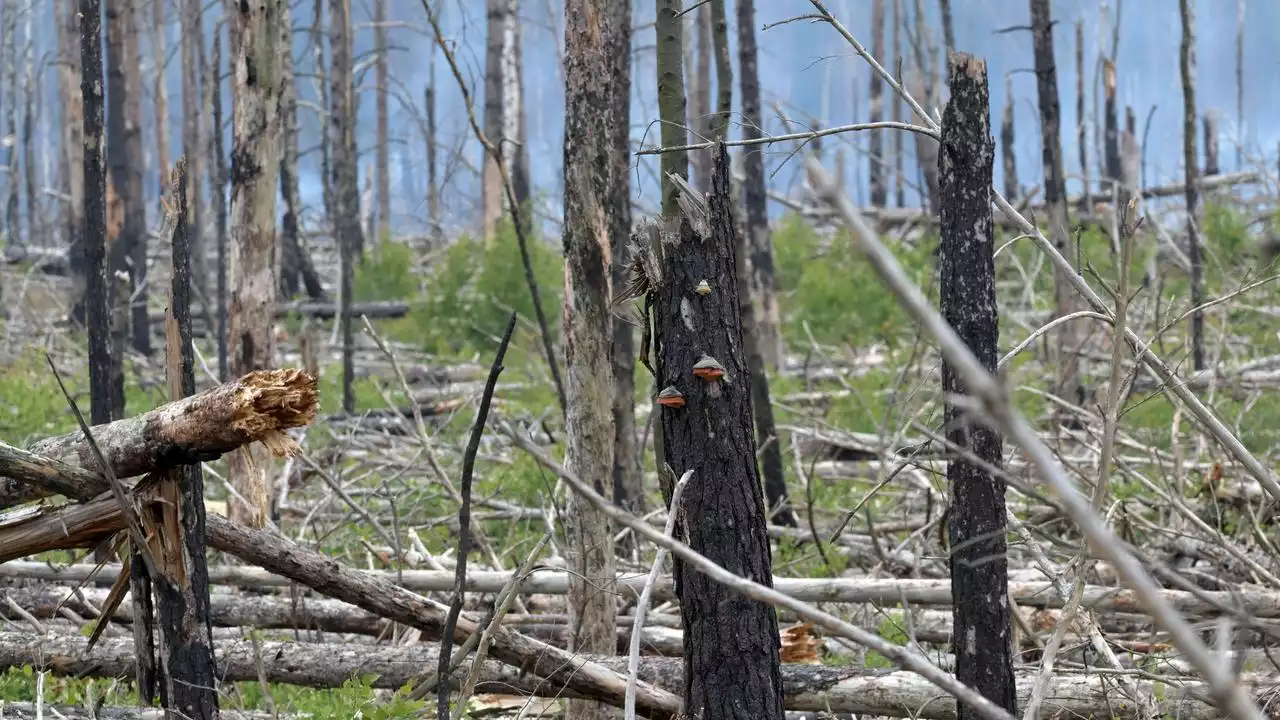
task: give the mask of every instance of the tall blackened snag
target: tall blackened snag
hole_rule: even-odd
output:
[[[711,190],[705,201],[685,185],[677,195],[683,211],[677,230],[669,228],[654,246],[660,277],[648,279],[655,293],[654,314],[658,386],[678,389],[685,401],[683,407],[661,406],[663,458],[664,496],[677,475],[694,471],[679,508],[669,509],[683,516],[679,531],[694,550],[735,573],[767,586],[772,584],[771,556],[751,421],[750,371],[743,353],[742,317],[735,273],[736,229],[730,207],[729,159],[724,146],[719,145]],[[778,623],[772,607],[729,589],[677,560],[674,568],[684,627],[685,710],[691,717],[780,720],[783,716]]]
[[[940,312],[988,371],[994,372],[997,360],[998,316],[995,293],[991,195],[995,146],[990,130],[986,62],[967,54],[952,52],[948,59],[950,99],[944,112],[939,156],[941,241],[940,258]],[[1013,714],[1017,711],[1012,659],[1011,618],[1007,592],[1005,480],[972,461],[955,457],[948,466],[951,500],[947,518],[954,615],[953,645],[958,679]],[[1002,436],[974,412],[974,404],[961,401],[968,392],[949,362],[942,365],[947,439],[989,466],[1001,467]],[[971,708],[959,706],[960,720],[978,717]]]

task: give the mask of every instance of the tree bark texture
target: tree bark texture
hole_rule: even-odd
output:
[[[79,20],[81,68],[80,90],[83,101],[84,130],[81,175],[83,179],[83,232],[86,271],[85,300],[88,339],[91,421],[96,424],[110,421],[113,402],[111,393],[112,359],[109,346],[111,317],[109,312],[106,267],[106,216],[107,182],[104,163],[104,84],[101,33],[101,0],[79,0],[78,10]]]
[[[613,139],[600,130],[628,123],[626,118],[615,117],[616,99],[612,97],[613,64],[607,54],[613,47],[605,39],[617,31],[613,24],[620,19],[603,0],[570,0],[565,9],[564,253],[566,259],[563,328],[565,341],[567,418],[566,467],[580,477],[594,478],[597,492],[609,496],[615,437],[612,407],[613,382],[611,356],[610,270],[612,251],[607,211],[612,209],[617,178]],[[564,515],[567,559],[574,579],[569,588],[568,603],[571,633],[570,651],[608,655],[616,649],[615,626],[616,604],[609,582],[616,574],[609,519],[573,494]],[[572,702],[565,708],[568,719],[612,718],[613,710],[593,703]]]
[[[1188,252],[1191,268],[1191,303],[1193,310],[1190,322],[1190,337],[1194,371],[1204,370],[1203,329],[1203,314],[1198,308],[1203,302],[1203,275],[1198,218],[1199,206],[1198,172],[1199,162],[1196,144],[1197,115],[1196,86],[1196,52],[1195,5],[1188,0],[1179,0],[1182,29],[1180,47],[1180,69],[1183,89],[1184,179],[1188,242]]]
[[[1112,59],[1103,57],[1104,115],[1104,177],[1107,181],[1103,188],[1106,197],[1110,198],[1115,185],[1120,182],[1119,135],[1116,67]]]
[[[1041,132],[1042,163],[1050,235],[1058,252],[1070,260],[1075,254],[1069,251],[1070,235],[1063,156],[1060,133],[1060,108],[1052,30],[1050,0],[1030,0],[1030,9]],[[1069,322],[1056,331],[1057,374],[1054,393],[1070,402],[1078,402],[1083,391],[1079,379],[1075,325]],[[1069,315],[1077,305],[1075,293],[1067,276],[1055,266],[1054,271],[1054,289],[1057,317]]]
[[[169,126],[167,68],[168,66],[166,0],[151,0],[152,17],[147,31],[152,53],[154,117],[156,152],[156,180],[158,193],[164,193],[168,185],[170,165],[168,132]]]
[[[40,242],[44,224],[41,214],[39,187],[41,187],[40,168],[36,161],[35,141],[38,106],[42,96],[41,80],[37,76],[34,59],[35,39],[33,33],[33,23],[34,7],[28,6],[24,15],[23,80],[23,96],[21,142],[24,168],[23,178],[26,215],[27,213],[26,235],[14,239],[18,244]]]
[[[169,468],[160,477],[159,495],[167,501],[152,506],[145,522],[154,530],[152,548],[160,577],[153,578],[166,683],[165,705],[194,720],[217,718],[219,704],[215,682],[205,529],[204,479],[199,461]],[[191,334],[191,271],[190,246],[185,220],[186,157],[175,167],[172,198],[178,202],[177,221],[172,241],[172,274],[166,330],[167,375],[171,399],[176,402],[195,394],[194,357]],[[135,557],[134,567],[142,566]]]
[[[896,207],[905,208],[905,161],[903,133],[896,132],[892,133],[894,174],[893,179],[895,202]],[[904,0],[892,0],[892,12],[893,44],[895,57],[902,58],[906,57],[902,40],[904,32],[902,25],[902,11],[901,4]],[[891,98],[892,120],[896,122],[902,122],[903,102],[896,95]]]
[[[375,95],[377,134],[376,163],[375,168],[378,209],[377,215],[378,231],[376,242],[380,242],[390,236],[391,208],[389,164],[389,117],[388,94],[389,90],[386,4],[388,0],[374,0],[375,65]],[[292,47],[290,42],[286,47]]]
[[[1205,146],[1204,155],[1204,177],[1211,177],[1220,174],[1218,132],[1218,116],[1216,112],[1211,111],[1204,114],[1203,122],[1204,142]]]
[[[183,153],[187,158],[188,198],[188,229],[190,236],[192,263],[192,278],[202,303],[203,316],[210,321],[214,313],[211,304],[204,239],[205,210],[200,185],[205,172],[201,138],[204,137],[204,119],[199,57],[204,53],[200,48],[204,37],[203,6],[200,0],[180,0],[182,4],[181,63],[183,115],[182,141]]]
[[[747,245],[750,249],[748,264],[753,282],[749,288],[741,288],[741,292],[748,293],[754,306],[761,353],[767,368],[778,369],[783,361],[783,344],[780,329],[780,316],[777,297],[777,286],[771,234],[768,222],[764,154],[760,148],[748,146],[743,153],[743,201],[745,208]],[[742,131],[744,140],[755,140],[761,137],[763,126],[756,37],[755,0],[740,0],[737,4],[737,16],[741,105],[743,117]]]
[[[285,19],[281,24],[281,44],[282,92],[281,96],[282,142],[280,173],[281,194],[285,207],[281,222],[281,293],[286,298],[291,298],[304,288],[308,298],[318,301],[327,301],[327,296],[310,255],[302,245],[300,230],[300,213],[303,205],[300,198],[298,165],[299,157],[299,130],[297,112],[297,85],[293,58],[291,9],[286,3],[282,9]]]
[[[276,201],[281,142],[280,102],[282,90],[279,44],[282,38],[282,0],[268,0],[260,4],[237,4],[232,18],[234,115],[231,167],[231,248],[229,268],[228,353],[231,372],[236,375],[273,367],[276,354],[274,324],[276,295],[278,286],[279,248],[276,233]],[[230,455],[228,471],[234,488],[245,501],[231,500],[230,517],[259,527],[267,517],[267,456],[248,446]]]
[[[329,37],[331,57],[330,126],[331,130],[330,141],[332,155],[333,197],[335,207],[334,226],[340,245],[349,247],[350,256],[356,260],[363,256],[364,241],[363,230],[359,222],[359,170],[355,136],[356,104],[353,76],[350,0],[330,0]]]
[[[78,5],[65,5],[59,2],[55,7],[60,8],[58,77],[63,115],[61,125],[62,161],[66,174],[64,182],[68,198],[65,229],[72,289],[69,300],[71,320],[77,325],[84,325],[86,320],[85,300],[89,263],[85,242],[84,165],[84,109],[81,81],[82,68],[79,41],[79,18]]]
[[[989,98],[985,61],[954,51],[949,56],[950,99],[944,111],[939,163],[941,198],[940,300],[942,315],[990,373],[995,371],[998,349],[998,310],[996,304],[991,189],[995,146],[989,128]],[[952,497],[947,517],[954,616],[953,650],[956,655],[957,679],[1016,715],[1016,692],[1012,663],[1011,614],[1008,598],[1005,497],[1005,481],[972,461],[956,458],[947,465]],[[1002,463],[1001,436],[969,408],[950,399],[967,393],[949,362],[943,364],[944,413],[948,440],[998,469]],[[980,717],[966,705],[958,711],[961,719]]]
[[[214,130],[210,134],[210,150],[211,162],[209,176],[215,222],[216,264],[216,337],[219,380],[225,382],[230,374],[227,341],[228,324],[227,281],[228,262],[227,253],[229,238],[227,188],[229,177],[225,152],[222,115],[221,74],[223,49],[222,32],[215,32],[213,38],[212,68],[209,79],[214,85],[210,90],[211,122]]]
[[[487,0],[487,25],[484,115],[484,130],[486,137],[499,148],[497,158],[486,151],[484,159],[482,203],[483,231],[486,239],[492,236],[507,204],[507,199],[498,163],[502,162],[512,182],[516,203],[522,208],[530,195],[526,154],[524,148],[522,81],[520,75],[521,30],[518,16],[519,0]]]
[[[661,123],[660,137],[664,148],[685,144],[687,138],[685,129],[686,105],[683,60],[683,28],[681,18],[677,16],[681,12],[682,0],[656,0],[657,93]],[[662,197],[661,208],[664,217],[674,217],[679,211],[675,185],[667,179],[670,174],[689,179],[689,158],[687,152],[673,152],[660,155]]]
[[[313,9],[311,29],[311,43],[313,51],[313,79],[315,96],[323,109],[327,112],[332,112],[333,108],[329,92],[329,68],[326,62],[325,49],[327,38],[325,19],[325,1],[313,2]],[[332,177],[331,159],[332,157],[331,132],[321,131],[319,139],[320,163],[320,176],[327,179]],[[322,195],[325,212],[332,228],[336,228],[335,217],[335,207],[332,182],[323,182],[322,187]],[[332,129],[333,118],[327,118],[328,127]]]
[[[610,267],[612,288],[625,287],[629,259],[627,245],[632,232],[632,216],[630,196],[630,150],[632,15],[632,0],[613,0],[603,4],[604,12],[600,22],[607,81],[604,89],[612,110],[613,123],[602,128],[607,135],[607,165],[610,180],[602,193],[608,232],[612,242]],[[635,421],[635,382],[636,348],[634,328],[629,323],[614,319],[612,330],[613,419],[614,433],[612,479],[613,502],[639,516],[645,512],[645,498],[640,454],[644,450],[637,444]]]
[[[689,69],[687,78],[690,143],[708,141],[712,136],[711,115],[711,92],[712,86],[711,73],[712,37],[710,15],[710,3],[704,3],[690,13],[693,32],[692,40],[686,33],[684,40],[687,50],[685,61]],[[714,157],[712,151],[693,151],[690,156],[693,186],[704,192],[709,190]]]
[[[1088,144],[1086,106],[1084,47],[1085,44],[1083,19],[1077,19],[1075,27],[1076,109],[1076,135],[1082,184],[1082,194],[1080,208],[1081,213],[1092,212],[1092,199],[1091,166],[1088,160]]]
[[[427,201],[428,215],[428,233],[433,243],[439,240],[442,232],[441,223],[439,183],[437,177],[438,168],[437,162],[436,109],[435,97],[434,48],[433,49],[433,61],[431,65],[431,80],[424,90],[424,110],[426,122]]]
[[[1020,194],[1020,186],[1018,180],[1016,158],[1014,114],[1015,106],[1015,97],[1013,93],[1012,76],[1006,78],[1006,102],[1003,109],[1001,121],[1001,133],[1000,142],[1001,148],[1004,194],[1009,201],[1014,202]]]
[[[112,283],[127,295],[115,301],[125,303],[130,310],[124,320],[132,322],[132,345],[135,350],[145,355],[150,353],[150,325],[147,321],[146,261],[147,223],[143,181],[143,156],[141,132],[142,94],[137,22],[133,1],[110,2],[107,7],[108,69],[107,76],[109,111],[107,115],[107,157],[112,183],[123,205],[123,228],[112,248],[109,266],[111,272],[128,272],[129,281],[123,285]]]
[[[744,357],[739,294],[735,274],[736,230],[730,207],[728,154],[720,144],[713,185],[705,203],[685,192],[679,200],[686,214],[679,220],[680,233],[665,232],[659,245],[661,274],[653,307],[659,386],[672,386],[684,396],[684,407],[662,407],[663,475],[693,473],[680,507],[668,511],[680,513],[679,529],[693,549],[735,573],[761,583],[772,584],[771,557],[751,423],[750,370]],[[726,588],[676,560],[674,568],[685,632],[685,712],[703,718],[783,718],[777,617],[771,607]],[[714,379],[693,375],[694,366],[708,356],[723,368],[723,377]],[[704,279],[712,289],[706,295],[694,291]]]
[[[873,207],[885,207],[887,203],[886,160],[884,134],[881,130],[871,130],[868,140],[870,201]],[[872,55],[882,64],[888,62],[885,49],[885,0],[872,0],[871,9]],[[875,123],[884,121],[884,82],[879,75],[872,73],[870,81],[870,122]]]

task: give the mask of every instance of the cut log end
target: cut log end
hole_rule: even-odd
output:
[[[236,405],[231,420],[233,428],[252,437],[257,437],[279,457],[297,452],[297,445],[280,431],[313,423],[319,408],[318,383],[314,376],[300,369],[253,371],[240,379],[234,401]]]

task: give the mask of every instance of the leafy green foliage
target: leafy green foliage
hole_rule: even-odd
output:
[[[376,301],[409,300],[418,294],[420,281],[413,271],[414,252],[408,245],[390,240],[383,240],[375,251],[367,253],[363,261],[353,269],[353,298],[357,301]]]

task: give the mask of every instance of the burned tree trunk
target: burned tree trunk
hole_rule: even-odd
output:
[[[351,312],[353,267],[358,258],[362,256],[363,232],[359,222],[358,168],[354,134],[355,113],[350,32],[349,0],[330,0],[330,40],[332,56],[332,83],[330,117],[334,207],[333,230],[340,257],[339,301],[341,305],[339,320],[342,346],[342,394],[344,411],[352,414],[354,410]]]
[[[1015,102],[1013,93],[1012,80],[1011,76],[1006,78],[1006,102],[1002,113],[1001,126],[1001,145],[1004,194],[1008,200],[1013,201],[1021,194],[1017,174],[1014,117]]]
[[[893,154],[895,207],[905,208],[904,140],[901,132],[892,133]],[[903,34],[901,4],[903,0],[892,0],[892,11],[893,45],[896,58],[901,58],[905,56],[902,39]],[[902,122],[903,105],[902,100],[895,95],[891,100],[892,111],[891,115],[894,122]]]
[[[375,101],[377,120],[376,157],[375,170],[377,202],[377,224],[378,231],[374,242],[381,242],[390,235],[390,222],[389,131],[388,82],[386,7],[387,0],[374,0],[375,64]],[[290,42],[286,47],[292,47]]]
[[[328,82],[329,78],[325,55],[325,45],[327,38],[325,22],[325,1],[318,0],[313,3],[313,10],[311,30],[311,43],[313,50],[313,73],[314,91],[323,113],[329,113],[333,111]],[[320,169],[320,177],[327,179],[332,177],[331,162],[332,149],[330,132],[322,130],[319,134]],[[322,182],[322,196],[326,217],[334,229],[335,206],[331,182]],[[321,123],[328,123],[331,128],[332,120],[321,113]]]
[[[106,269],[106,178],[104,162],[104,84],[101,30],[101,0],[79,0],[78,6],[81,60],[81,95],[83,99],[83,144],[81,173],[83,180],[83,237],[86,266],[85,304],[87,321],[91,415],[93,424],[109,422],[113,405],[111,387],[113,359],[110,352],[110,321]]]
[[[220,24],[213,35],[213,49],[211,67],[208,80],[213,85],[209,91],[212,129],[210,136],[210,154],[212,162],[209,175],[216,233],[216,304],[218,377],[223,383],[228,379],[227,316],[227,261],[228,227],[227,191],[228,175],[226,156],[224,150],[221,85],[222,49],[222,32]]]
[[[1104,112],[1104,150],[1105,162],[1104,175],[1106,182],[1103,188],[1105,197],[1111,197],[1114,187],[1120,183],[1121,172],[1119,154],[1119,131],[1116,70],[1114,62],[1108,58],[1103,58]]]
[[[427,187],[428,235],[433,243],[439,240],[441,233],[440,200],[439,183],[437,177],[437,153],[434,54],[435,50],[433,46],[433,60],[431,64],[430,81],[424,90],[424,111],[426,118],[426,137]]]
[[[85,160],[83,136],[84,128],[84,107],[81,86],[82,65],[79,41],[80,25],[78,5],[68,5],[60,19],[59,36],[59,49],[62,62],[59,67],[59,85],[62,97],[62,159],[66,175],[64,180],[68,197],[66,229],[72,290],[70,301],[72,323],[83,326],[86,322],[85,298],[90,263],[86,246],[84,190],[85,176],[83,169]],[[63,3],[55,3],[56,7],[63,8]]]
[[[681,0],[656,0],[657,90],[661,129],[660,133],[662,145],[667,148],[685,144],[686,136],[684,129],[686,102],[682,48],[683,28],[678,15],[681,11]],[[662,153],[660,162],[662,197],[661,205],[663,217],[672,217],[680,211],[676,199],[676,187],[668,177],[674,175],[689,179],[689,158],[686,152]],[[748,115],[744,124],[748,126],[752,124]]]
[[[275,358],[274,316],[278,283],[276,220],[277,177],[280,151],[280,49],[283,0],[269,0],[261,4],[238,4],[232,18],[234,111],[231,175],[232,254],[228,322],[228,355],[234,375],[271,368]],[[230,517],[257,527],[265,521],[267,498],[266,456],[247,446],[229,457],[229,470],[234,488],[248,505],[234,500],[229,505]]]
[[[632,216],[630,200],[630,134],[628,128],[631,111],[632,0],[613,0],[603,4],[606,9],[601,22],[603,53],[608,66],[606,91],[614,122],[604,127],[608,136],[607,157],[609,180],[603,199],[609,235],[612,239],[612,289],[624,288],[629,257],[627,246],[632,230]],[[612,328],[613,413],[614,433],[612,478],[614,503],[637,515],[644,514],[645,500],[640,454],[644,450],[637,445],[635,422],[635,377],[636,347],[634,329],[629,323],[615,319]]]
[[[153,93],[155,126],[157,191],[162,194],[166,191],[170,168],[168,131],[169,127],[167,68],[167,35],[166,0],[151,0],[152,15],[148,33],[152,54],[153,76]]]
[[[1193,368],[1196,372],[1204,369],[1203,335],[1203,315],[1199,308],[1203,301],[1202,264],[1198,220],[1199,191],[1197,185],[1199,179],[1196,140],[1197,112],[1196,97],[1195,6],[1188,0],[1179,0],[1182,29],[1180,47],[1180,68],[1183,88],[1184,178],[1188,241],[1188,252],[1191,268],[1191,297],[1192,311],[1190,332],[1192,348]]]
[[[767,368],[780,368],[783,361],[783,345],[779,326],[780,322],[772,241],[768,220],[763,150],[749,146],[742,155],[745,180],[743,186],[747,241],[750,252],[748,264],[752,274],[752,286],[740,289],[752,298],[761,352]],[[751,140],[760,138],[763,124],[756,38],[754,0],[741,0],[737,3],[739,65],[741,76],[743,140]]]
[[[1011,612],[1007,597],[1005,481],[985,468],[1002,465],[1001,436],[968,406],[951,400],[967,392],[950,363],[943,363],[946,434],[949,441],[973,455],[985,465],[961,458],[952,459],[948,466],[951,500],[947,516],[954,615],[953,650],[956,655],[957,678],[1011,713],[1016,715],[1016,690],[1012,662]],[[985,62],[964,53],[949,54],[950,99],[944,112],[939,162],[941,198],[940,312],[989,372],[995,372],[998,340],[998,311],[996,306],[991,187],[994,147],[989,128],[989,100]],[[958,707],[960,720],[980,717],[968,705]]]
[[[291,10],[286,2],[282,10],[285,16],[280,27],[282,34],[280,42],[282,142],[280,173],[280,191],[285,207],[281,222],[281,294],[290,299],[303,287],[311,300],[326,301],[327,297],[310,255],[305,252],[301,242],[299,220],[302,207],[298,182],[299,138],[297,111],[297,90],[293,56]]]
[[[688,107],[690,135],[689,143],[702,142],[711,138],[711,42],[710,3],[703,3],[691,12],[693,19],[693,40],[686,34],[684,38],[687,73]],[[693,186],[705,192],[710,185],[713,159],[711,152],[695,151],[690,155]]]
[[[594,478],[596,491],[608,496],[615,433],[611,400],[613,389],[611,357],[610,268],[612,249],[606,217],[606,199],[613,194],[612,140],[600,130],[627,122],[613,116],[617,104],[611,96],[612,64],[606,53],[614,48],[604,38],[617,31],[609,21],[621,19],[614,13],[606,13],[606,0],[571,0],[565,6],[564,251],[566,262],[563,327],[565,336],[567,435],[566,466],[579,477]],[[615,626],[616,605],[612,594],[599,592],[614,576],[615,564],[609,519],[574,493],[564,516],[566,541],[571,581],[568,598],[571,652],[610,654],[616,649]],[[592,702],[569,702],[565,717],[576,720],[613,717],[611,709]]]
[[[1090,166],[1088,155],[1085,79],[1084,44],[1084,29],[1083,20],[1077,20],[1075,27],[1076,102],[1076,135],[1078,147],[1078,154],[1082,183],[1082,197],[1080,209],[1082,213],[1092,212],[1092,190]]]
[[[1060,133],[1060,112],[1050,4],[1049,0],[1029,0],[1040,117],[1043,173],[1050,235],[1058,252],[1069,259],[1073,256],[1068,249],[1070,235],[1065,184],[1065,175]],[[1058,371],[1055,384],[1055,394],[1072,402],[1079,401],[1080,390],[1074,326],[1069,323],[1058,330],[1056,349]],[[1062,317],[1071,313],[1075,304],[1075,295],[1068,277],[1055,266],[1054,273],[1054,291],[1057,317]]]
[[[1218,117],[1215,111],[1205,113],[1203,120],[1204,146],[1204,169],[1203,174],[1206,178],[1220,174],[1218,132],[1217,121]]]
[[[507,202],[499,162],[504,165],[511,181],[517,206],[523,210],[529,191],[527,165],[523,160],[525,154],[522,149],[523,119],[520,67],[520,24],[518,18],[518,0],[487,0],[486,76],[484,114],[484,134],[498,148],[497,157],[486,151],[484,161],[482,203],[484,237],[491,237]]]
[[[886,163],[884,133],[879,130],[871,130],[869,138],[869,176],[870,200],[873,207],[885,207],[887,203]],[[872,0],[871,10],[872,16],[872,55],[883,64],[887,62],[885,51],[885,0]],[[873,124],[884,120],[884,82],[879,75],[872,73],[870,81],[870,120]]]
[[[719,145],[712,188],[706,202],[687,193],[680,199],[686,216],[668,220],[669,228],[653,250],[661,254],[654,309],[657,375],[661,386],[680,392],[683,405],[660,407],[664,463],[659,469],[667,502],[676,476],[693,471],[680,507],[668,508],[681,517],[678,530],[693,549],[718,564],[761,583],[772,584],[771,556],[751,425],[750,371],[743,353],[739,290],[735,277],[736,230],[730,207],[729,160],[723,145]],[[685,712],[697,718],[781,719],[784,715],[780,669],[780,643],[776,613],[768,605],[735,592],[676,559],[674,572],[684,625]],[[705,280],[711,292],[696,290]]]
[[[178,535],[152,544],[160,577],[154,579],[161,639],[161,656],[164,666],[166,707],[178,710],[184,718],[196,720],[218,718],[218,697],[216,692],[205,537],[204,485],[201,464],[193,463],[165,470],[158,493],[168,502],[151,505],[150,525],[159,533],[170,534],[176,529]],[[176,401],[195,393],[194,359],[191,338],[190,287],[190,257],[182,203],[185,198],[185,157],[176,165],[173,197],[177,200],[178,209],[172,245],[172,277],[166,325],[167,376],[171,398]]]
[[[107,114],[108,162],[113,185],[123,206],[123,223],[120,234],[113,244],[109,266],[112,273],[123,272],[128,274],[128,283],[112,283],[125,297],[116,298],[113,304],[122,303],[130,310],[120,318],[125,324],[117,329],[122,336],[132,318],[132,342],[134,349],[145,355],[150,353],[150,325],[147,319],[146,264],[147,229],[143,182],[141,123],[142,94],[137,35],[137,21],[132,0],[109,3],[107,8],[108,68],[107,79],[110,109]],[[123,412],[123,387],[120,387],[120,408]]]
[[[201,110],[203,104],[200,83],[199,57],[203,52],[197,46],[203,42],[203,13],[201,0],[182,0],[181,74],[182,78],[183,125],[182,137],[183,151],[188,163],[188,229],[192,263],[192,279],[202,305],[203,315],[208,327],[213,325],[213,311],[208,291],[208,278],[203,231],[205,222],[203,196],[199,189],[204,172],[201,139],[203,135],[204,114]]]

